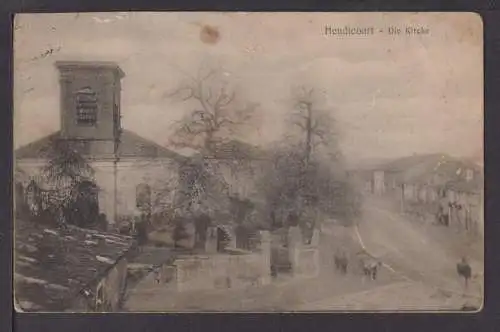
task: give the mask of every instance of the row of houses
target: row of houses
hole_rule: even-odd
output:
[[[402,212],[409,213],[424,218],[428,217],[436,219],[442,223],[482,233],[484,229],[483,212],[483,199],[484,177],[482,167],[471,161],[451,157],[444,154],[428,154],[426,155],[414,155],[384,163],[370,169],[357,172],[365,180],[364,185],[366,191],[376,195],[392,197],[398,202]]]

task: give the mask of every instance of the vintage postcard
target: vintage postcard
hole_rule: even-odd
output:
[[[14,62],[14,261],[15,306],[18,312],[172,312],[479,311],[483,304],[484,237],[483,106],[483,29],[481,17],[472,13],[370,13],[120,12],[108,13],[20,14],[15,17]]]

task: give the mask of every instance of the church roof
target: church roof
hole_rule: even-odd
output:
[[[211,157],[215,159],[228,159],[232,160],[237,159],[246,160],[244,159],[253,160],[257,160],[266,159],[266,153],[262,150],[257,147],[242,141],[233,139],[229,141],[217,143],[215,147],[214,153]]]
[[[119,158],[166,158],[173,159],[177,161],[183,161],[185,157],[158,144],[142,137],[128,130],[123,130],[121,135],[117,153]],[[15,151],[15,159],[28,159],[47,158],[55,141],[61,138],[59,130],[57,132],[21,147]],[[77,140],[68,140],[72,147],[83,155],[90,155],[88,153],[91,140],[79,139]],[[98,159],[106,156],[92,155],[91,157]]]
[[[179,154],[160,145],[150,140],[144,138],[138,135],[131,131],[123,130],[121,135],[119,148],[118,149],[118,153],[119,157],[133,157],[156,158],[171,158],[180,161],[186,159]]]

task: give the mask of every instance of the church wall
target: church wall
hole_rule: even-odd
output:
[[[117,165],[117,175],[116,208],[115,204],[114,163],[112,160],[91,162],[91,166],[95,171],[94,175],[95,181],[99,189],[99,206],[100,212],[106,214],[109,223],[112,224],[120,217],[133,217],[136,207],[136,188],[140,183],[145,183],[150,186],[152,193],[152,203],[155,203],[157,197],[160,193],[167,192],[167,195],[161,195],[162,199],[159,203],[171,204],[175,193],[175,189],[178,183],[178,167],[174,161],[170,160],[153,160],[129,159],[120,161]],[[23,170],[28,176],[33,177],[38,183],[38,177],[41,169],[45,164],[43,160],[35,159],[18,161],[15,165]],[[161,208],[158,204],[153,204],[153,212]]]
[[[105,214],[109,223],[113,223],[115,221],[114,214],[114,201],[115,197],[114,192],[114,180],[113,176],[114,172],[114,164],[112,160],[108,161],[91,162],[91,166],[94,170],[94,175],[95,181],[99,189],[99,193],[98,197],[99,201],[99,208],[100,212]]]
[[[35,179],[39,176],[41,168],[44,167],[45,163],[43,160],[37,159],[25,159],[27,160],[23,160],[17,161],[15,163],[15,167],[18,168],[24,172],[27,176],[27,177]],[[22,178],[24,179],[15,179],[15,181],[17,181],[22,182],[25,187],[27,185],[26,180],[27,179]]]
[[[148,184],[151,189],[151,196],[153,213],[161,209],[163,205],[171,205],[173,200],[178,181],[178,166],[172,160],[138,160],[131,159],[119,162],[117,180],[118,185],[117,206],[118,210],[117,212],[118,216],[133,216],[136,206],[136,189],[139,184]]]

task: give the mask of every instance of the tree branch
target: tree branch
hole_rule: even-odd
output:
[[[221,88],[219,95],[216,100],[214,105],[214,109],[219,109],[224,107],[228,105],[234,100],[235,96],[235,91],[231,91],[230,95],[226,93],[226,89],[225,88]]]
[[[306,131],[304,130],[308,130],[307,129],[303,122],[297,121],[292,121],[292,125],[293,124],[297,126],[303,130]]]
[[[223,118],[217,122],[217,126],[220,127],[221,127],[225,124],[229,124],[233,125],[237,123],[235,121],[225,117]]]
[[[195,97],[195,95],[193,87],[186,85],[188,86],[183,86],[179,87],[171,92],[168,92],[164,94],[165,97],[170,98],[174,98],[179,96],[184,92],[188,92],[188,95],[180,97],[182,101],[186,101],[190,99]]]

